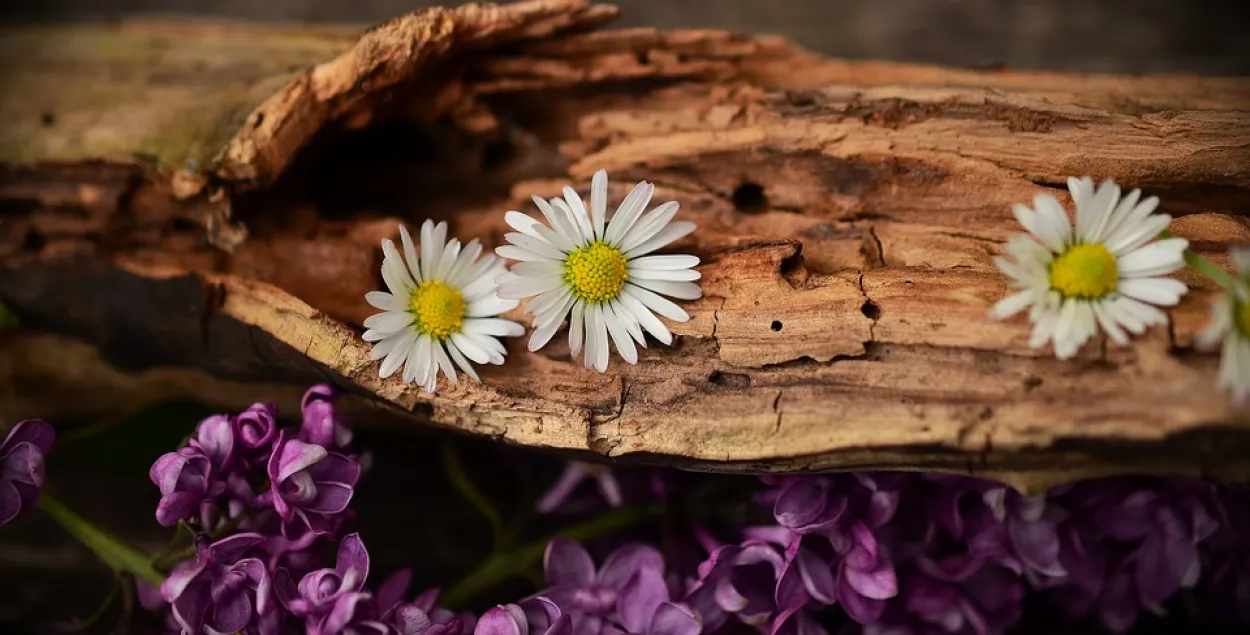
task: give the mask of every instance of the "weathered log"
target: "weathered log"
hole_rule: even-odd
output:
[[[823,59],[777,40],[704,31],[596,30],[616,9],[574,0],[421,11],[365,31],[354,44],[339,29],[320,31],[196,24],[78,26],[3,35],[8,87],[27,86],[0,105],[6,128],[0,146],[0,298],[30,327],[85,339],[125,373],[153,367],[195,368],[221,381],[333,382],[407,417],[528,446],[726,471],[873,468],[953,470],[996,476],[1027,490],[1079,476],[1129,472],[1196,474],[1232,479],[1250,475],[1250,423],[1214,386],[1217,358],[1191,350],[1190,338],[1204,324],[1213,286],[1190,272],[1179,274],[1193,289],[1171,320],[1123,349],[1098,341],[1067,363],[1027,347],[1029,327],[1024,321],[990,322],[985,313],[1006,287],[990,259],[1016,227],[1008,206],[1049,190],[1065,201],[1065,177],[1089,174],[1160,196],[1177,233],[1220,264],[1227,245],[1250,239],[1250,81],[1175,77],[1137,78],[950,69]],[[674,248],[701,256],[704,292],[672,347],[652,346],[635,367],[616,360],[605,375],[584,369],[560,339],[534,355],[513,341],[505,367],[483,369],[483,384],[442,385],[436,397],[378,374],[359,335],[365,292],[380,287],[378,240],[427,217],[451,220],[454,234],[499,244],[503,212],[569,182],[582,189],[598,167],[610,170],[615,198],[637,179],[654,181],[659,199],[676,198],[700,230]],[[135,84],[110,100],[81,97],[47,118],[70,85],[111,75]],[[31,45],[57,54],[24,58]]]

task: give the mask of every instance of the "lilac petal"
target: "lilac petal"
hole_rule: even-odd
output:
[[[537,505],[537,512],[544,514],[550,513],[561,506],[573,492],[589,475],[584,466],[578,462],[569,462],[552,487],[542,496]]]
[[[662,575],[657,569],[645,567],[639,569],[620,591],[617,603],[617,610],[621,625],[631,633],[643,633],[659,605],[669,600],[669,593]]]
[[[321,623],[324,633],[335,634],[341,632],[346,625],[351,623],[362,603],[367,601],[370,596],[366,593],[353,592],[341,595],[335,601],[333,607]]]
[[[1188,541],[1167,539],[1158,532],[1151,532],[1146,537],[1137,552],[1136,581],[1143,600],[1153,604],[1160,604],[1171,598],[1180,588],[1190,570],[1197,565],[1198,559],[1197,549]]]
[[[345,510],[349,505],[354,493],[352,486],[339,482],[316,482],[317,492],[313,499],[302,505],[305,510],[320,514],[336,514]]]
[[[165,527],[171,527],[177,524],[179,520],[192,516],[202,500],[202,494],[182,491],[183,492],[173,492],[160,498],[155,514],[158,524]]]
[[[780,525],[790,528],[804,527],[813,523],[825,512],[828,501],[828,490],[826,478],[811,478],[793,481],[781,494],[774,505],[774,516]]]
[[[801,578],[808,593],[815,599],[825,604],[834,604],[837,600],[837,591],[833,571],[830,565],[815,552],[810,549],[800,548],[795,557]]]
[[[647,630],[647,635],[699,635],[702,629],[702,625],[694,614],[685,606],[665,601],[656,608]]]
[[[213,604],[212,613],[211,628],[215,631],[223,633],[235,633],[244,629],[250,623],[253,614],[251,603],[245,592],[234,592],[217,599]]]
[[[922,572],[939,580],[951,582],[961,582],[968,579],[980,569],[985,562],[984,558],[972,555],[958,554],[937,560],[933,560],[926,557],[916,558],[916,565]]]
[[[878,621],[885,610],[886,604],[884,600],[868,598],[859,594],[848,584],[838,584],[838,600],[849,617],[861,624],[868,624]]]
[[[536,631],[545,629],[551,626],[563,613],[557,603],[546,597],[541,596],[522,601],[517,607],[523,612],[530,631]]]
[[[569,635],[573,632],[571,616],[567,615],[562,615],[556,619],[546,631],[542,635]]]
[[[595,575],[594,563],[590,556],[580,544],[566,539],[555,539],[548,544],[544,558],[544,569],[548,584],[552,586],[585,587],[593,582]]]
[[[810,598],[803,579],[799,572],[799,567],[796,561],[792,560],[785,564],[779,576],[775,592],[775,602],[779,610],[783,612],[790,609],[796,609],[806,604]]]
[[[15,483],[28,486],[37,490],[42,487],[45,479],[44,458],[44,453],[28,441],[14,445],[7,455],[3,457],[3,478]]]
[[[209,560],[221,564],[233,564],[239,560],[247,550],[260,547],[267,542],[267,537],[257,533],[240,533],[222,539],[212,544],[207,548]]]
[[[203,627],[211,602],[207,580],[196,579],[182,590],[171,603],[173,617],[186,632],[193,633],[199,633]]]
[[[397,571],[387,578],[377,589],[375,595],[375,600],[380,614],[384,616],[401,603],[411,583],[412,573],[412,568],[405,568]],[[413,608],[421,608],[414,603]],[[425,613],[424,608],[421,613]]]
[[[201,421],[197,426],[194,439],[198,445],[213,461],[214,465],[220,467],[227,463],[232,456],[234,448],[234,433],[230,417],[226,415],[213,415]]]
[[[878,528],[884,525],[893,518],[897,510],[900,498],[900,491],[874,491],[869,500],[869,506],[863,522],[870,528]]]
[[[359,463],[342,454],[335,452],[328,452],[323,459],[308,467],[307,470],[317,482],[325,482],[342,483],[353,487],[360,478],[361,468]]]
[[[395,625],[399,635],[420,635],[432,626],[431,618],[422,610],[413,604],[401,604],[395,611]]]
[[[314,444],[306,443],[296,439],[285,439],[286,431],[279,433],[279,443],[270,461],[270,478],[276,482],[284,481],[297,472],[303,471],[325,459],[329,453],[324,447]]]
[[[507,607],[501,605],[488,610],[478,620],[474,630],[474,635],[528,635],[527,625],[519,623],[513,613],[509,611]]]
[[[55,441],[55,429],[46,421],[39,419],[28,419],[19,422],[10,429],[4,441],[0,445],[0,456],[4,455],[14,446],[19,443],[29,443],[39,450],[41,454],[47,454],[50,450]]]
[[[733,582],[730,576],[724,576],[714,582],[714,596],[716,605],[725,611],[735,613],[744,609],[748,603],[748,599],[744,596],[734,587]]]
[[[1019,520],[1012,520],[1007,523],[1007,528],[1013,544],[1019,556],[1031,570],[1049,576],[1060,576],[1067,573],[1059,562],[1059,537],[1055,526],[1044,521],[1026,522]]]
[[[614,473],[609,469],[604,468],[602,471],[595,475],[596,484],[600,494],[608,504],[612,508],[620,507],[623,503],[623,497],[620,485]]]
[[[6,480],[0,480],[0,526],[6,524],[12,520],[22,511],[24,498],[15,484]]]
[[[886,600],[898,594],[898,582],[892,565],[887,558],[881,557],[873,568],[863,570],[849,567],[845,567],[843,571],[843,580],[848,584],[859,594],[872,599]]]
[[[637,571],[643,568],[652,568],[662,572],[664,568],[664,559],[661,553],[653,547],[638,543],[631,543],[621,547],[608,556],[597,576],[597,580],[600,585],[616,590],[621,589]]]

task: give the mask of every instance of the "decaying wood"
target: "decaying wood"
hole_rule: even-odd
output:
[[[1250,239],[1250,81],[1180,77],[1135,78],[963,70],[822,59],[777,40],[706,31],[597,30],[616,9],[573,0],[417,12],[366,31],[353,45],[339,33],[181,24],[164,57],[176,80],[145,76],[133,100],[76,102],[75,118],[32,128],[36,104],[56,100],[55,74],[98,75],[104,62],[88,43],[59,62],[15,71],[46,82],[0,106],[0,115],[25,127],[5,137],[0,190],[0,296],[30,327],[89,340],[123,374],[154,367],[195,368],[223,381],[335,382],[346,390],[400,408],[411,418],[529,446],[727,471],[874,468],[954,470],[997,476],[1028,490],[1078,476],[1142,471],[1242,478],[1250,474],[1250,422],[1214,389],[1217,358],[1191,349],[1215,289],[1190,271],[1179,274],[1193,289],[1166,328],[1156,328],[1123,349],[1097,341],[1068,363],[1027,347],[1027,322],[989,322],[986,311],[1005,289],[990,260],[1016,227],[1008,206],[1047,191],[1066,201],[1065,177],[1088,174],[1159,195],[1177,233],[1221,265],[1228,245]],[[609,169],[618,200],[634,180],[653,180],[660,200],[675,198],[700,230],[673,248],[701,256],[704,291],[672,347],[651,346],[634,367],[616,360],[603,376],[582,368],[559,337],[537,354],[512,341],[507,365],[482,369],[483,384],[442,385],[435,398],[378,374],[359,335],[365,292],[380,287],[378,240],[426,217],[450,220],[456,235],[500,243],[505,209],[528,209],[528,194],[553,195],[564,183],[583,188],[600,167]],[[165,26],[70,27],[39,36],[89,42],[93,33],[132,54],[105,59],[117,73],[137,77],[154,64],[144,53]],[[212,130],[234,130],[224,144],[208,133],[170,142],[133,114],[163,110],[200,109]],[[312,67],[294,70],[237,44],[244,41],[287,52]],[[198,147],[198,172],[182,170],[186,147]],[[197,72],[200,57],[214,57],[212,72]],[[249,95],[223,107],[217,95]],[[238,104],[255,106],[239,121]]]

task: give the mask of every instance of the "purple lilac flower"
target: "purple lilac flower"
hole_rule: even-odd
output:
[[[8,433],[0,446],[0,527],[8,523],[20,513],[32,507],[37,501],[45,479],[44,469],[46,456],[55,440],[55,432],[52,426],[43,420],[29,419],[17,423]]]
[[[212,467],[212,459],[197,447],[187,446],[159,457],[150,469],[149,477],[160,490],[161,498],[156,511],[157,522],[164,527],[174,526],[179,520],[190,518],[200,512],[202,507],[226,490],[225,482],[215,478]]]
[[[411,571],[405,568],[392,575],[378,587],[375,597],[382,621],[392,625],[400,635],[467,635],[472,632],[476,623],[476,617],[470,613],[457,614],[436,604],[440,590],[436,588],[423,592],[411,601],[404,601],[411,579]]]
[[[776,598],[780,612],[792,614],[811,600],[821,604],[840,604],[851,618],[864,625],[876,621],[885,609],[885,600],[897,594],[897,582],[892,561],[874,533],[893,518],[899,502],[898,483],[888,479],[881,484],[869,474],[851,476],[823,477],[797,477],[779,481],[782,490],[775,496],[774,515],[778,523],[795,533],[786,548],[786,561],[778,582]],[[893,486],[889,489],[882,487],[883,483]]]
[[[1250,627],[1250,540],[1245,539],[1250,529],[1250,487],[1221,487],[1218,498],[1220,514],[1220,526],[1218,531],[1202,545],[1201,561],[1204,574],[1199,586],[1193,595],[1195,607],[1204,616]]]
[[[280,601],[285,608],[297,617],[319,617],[325,615],[335,608],[337,601],[345,595],[362,593],[369,569],[369,555],[358,534],[352,533],[340,540],[335,568],[321,569],[305,574],[296,586],[285,569],[275,571],[275,588]]]
[[[610,507],[619,507],[623,502],[620,484],[610,468],[605,466],[577,461],[570,461],[558,479],[540,499],[536,507],[540,513],[549,514],[562,506],[579,486],[588,479],[593,479],[600,494]]]
[[[900,594],[889,606],[880,621],[864,626],[864,635],[983,635],[1004,633],[1020,619],[1025,588],[1018,574],[1002,566],[988,565],[977,568],[962,579],[948,580],[932,575],[935,571],[913,566],[902,569],[900,576]]]
[[[344,512],[351,498],[361,470],[358,464],[342,454],[327,451],[324,447],[287,437],[287,431],[281,431],[277,439],[267,467],[271,488],[267,498],[283,521],[282,530],[284,535],[296,536],[305,531],[328,535],[333,533],[335,517]]]
[[[733,614],[746,624],[756,627],[764,627],[776,611],[775,592],[784,564],[782,556],[775,546],[759,540],[749,540],[739,545],[725,545],[714,550],[706,561],[699,566],[699,580],[687,595],[687,603],[698,612],[708,632],[718,629],[728,615]]]
[[[299,432],[298,438],[303,441],[323,446],[328,450],[345,451],[353,437],[353,431],[342,418],[337,415],[335,405],[338,396],[330,386],[322,384],[314,386],[307,391],[301,401],[302,422]]]
[[[237,534],[212,543],[202,537],[196,541],[196,559],[178,564],[161,587],[162,596],[171,604],[174,618],[187,633],[201,633],[206,628],[219,633],[236,633],[250,627],[256,618],[272,611],[270,579],[263,562],[257,558],[245,557],[246,552],[263,544],[265,538],[258,534]]]
[[[497,606],[485,612],[477,622],[473,635],[569,635],[582,632],[573,630],[572,623],[569,616],[562,614],[560,609],[550,600],[541,597],[523,603],[526,607],[514,604]]]
[[[1026,571],[1032,574],[1051,577],[1062,576],[1067,573],[1059,560],[1060,541],[1058,527],[1067,517],[1067,512],[1055,504],[1049,503],[1045,495],[1024,496],[1006,487],[997,487],[983,493],[983,499],[993,512],[995,519],[1001,523],[1011,547],[1011,557],[999,559],[1018,573]]]
[[[597,572],[590,556],[582,546],[572,541],[558,539],[549,542],[544,559],[544,568],[549,588],[541,594],[570,616],[575,633],[619,632],[618,623],[633,632],[644,627],[643,622],[655,608],[643,609],[644,615],[635,610],[648,605],[661,589],[667,601],[667,590],[664,580],[664,558],[656,549],[647,545],[631,544],[623,546],[608,557]]]

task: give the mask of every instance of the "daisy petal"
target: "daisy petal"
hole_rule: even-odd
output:
[[[690,282],[677,282],[662,280],[638,279],[632,281],[635,285],[669,297],[685,300],[694,300],[700,298],[702,294],[700,287]]]
[[[679,306],[655,293],[632,284],[628,282],[622,292],[624,296],[631,296],[649,309],[663,316],[678,322],[685,322],[689,320],[689,315]]]
[[[603,239],[605,232],[608,178],[606,170],[600,169],[592,176],[591,195],[591,215],[595,239]]]
[[[643,180],[635,186],[622,202],[608,224],[605,235],[605,241],[612,245],[619,245],[622,240],[632,227],[649,203],[654,191],[654,186]]]
[[[630,249],[625,252],[626,257],[630,259],[650,253],[663,247],[693,232],[696,227],[694,223],[687,221],[683,221],[670,224],[650,239]]]
[[[1162,306],[1173,306],[1179,302],[1180,298],[1187,290],[1186,285],[1178,280],[1161,277],[1157,278],[1137,278],[1122,280],[1119,284],[1119,290],[1125,295],[1149,303]]]
[[[698,265],[701,261],[697,256],[689,255],[652,255],[638,258],[628,261],[632,270],[654,270],[663,271],[689,269]]]

